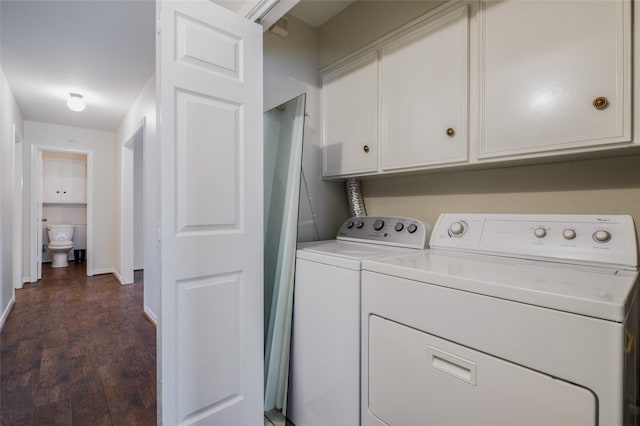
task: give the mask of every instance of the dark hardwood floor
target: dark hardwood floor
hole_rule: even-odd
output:
[[[85,263],[70,263],[70,267],[53,269],[47,265],[43,269],[43,279],[16,291],[16,303],[0,336],[0,425],[152,425],[156,424],[156,344],[155,329],[143,316],[142,272],[136,272],[136,284],[122,286],[111,274],[86,277]]]

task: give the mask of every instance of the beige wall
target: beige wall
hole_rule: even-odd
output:
[[[301,94],[306,94],[306,114],[304,127],[302,167],[304,171],[305,181],[301,184],[298,235],[298,241],[308,241],[334,238],[339,227],[348,216],[344,187],[341,183],[322,181],[321,83],[316,60],[317,48],[317,31],[294,17],[289,17],[288,38],[281,38],[269,32],[264,34],[264,106],[265,112]]]
[[[383,36],[444,3],[443,1],[428,0],[414,1],[382,1],[376,0],[370,1],[364,0],[355,2],[330,20],[318,28],[318,68],[323,68],[354,51],[365,46]]]
[[[371,180],[363,182],[363,189],[367,210],[370,215],[407,215],[434,224],[439,214],[444,212],[509,213],[605,214],[632,214],[637,228],[640,223],[640,155],[624,157],[494,169],[438,173],[416,176]]]

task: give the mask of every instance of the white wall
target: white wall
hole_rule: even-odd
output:
[[[20,226],[20,220],[15,220],[14,215],[20,211],[19,206],[20,196],[14,195],[15,173],[20,172],[21,166],[14,164],[16,156],[16,149],[20,150],[22,146],[14,144],[13,127],[15,123],[18,133],[23,134],[23,125],[21,111],[17,105],[11,89],[1,68],[0,69],[0,203],[0,276],[1,280],[0,291],[0,324],[3,324],[14,300],[14,287],[17,283],[13,280],[21,281],[21,271],[15,269],[20,267],[15,264],[20,257],[19,253],[15,252],[12,247],[17,235],[13,232],[20,230],[16,226]]]
[[[22,284],[21,252],[13,249],[15,244],[20,244],[20,228],[22,224],[22,210],[21,205],[22,195],[19,191],[19,177],[22,172],[22,165],[15,162],[22,157],[22,144],[14,144],[13,126],[16,125],[16,131],[21,135],[23,131],[22,115],[4,73],[0,70],[0,114],[2,118],[0,125],[0,241],[2,245],[0,265],[0,275],[2,279],[2,285],[0,289],[0,324],[3,323],[14,299],[14,288]]]
[[[87,255],[92,257],[94,274],[114,272],[114,235],[115,225],[114,218],[116,211],[114,205],[115,184],[114,165],[114,133],[38,122],[25,121],[24,128],[24,140],[26,152],[30,152],[32,146],[62,150],[79,151],[85,151],[93,153],[94,163],[92,192],[94,201],[93,216],[93,253],[91,247],[87,247]],[[25,155],[24,179],[25,197],[30,200],[31,194],[31,155]],[[24,217],[31,217],[30,204],[26,209]],[[24,241],[31,241],[30,229],[24,237]],[[25,256],[29,256],[29,252],[25,252]]]
[[[130,182],[126,182],[122,177],[125,171],[123,165],[135,165],[133,150],[123,146],[136,132],[143,119],[145,123],[143,148],[144,176],[145,187],[144,194],[144,213],[145,217],[143,233],[144,245],[144,310],[156,322],[160,307],[160,277],[159,273],[160,257],[160,244],[157,240],[156,227],[159,221],[160,199],[160,189],[159,150],[156,144],[156,81],[154,73],[149,79],[136,100],[116,130],[116,164],[118,180],[117,204],[121,205],[123,196],[127,196],[127,191],[135,191]],[[134,261],[133,246],[130,252],[122,252],[122,237],[125,228],[119,219],[117,232],[116,257],[121,260],[117,263],[122,273],[122,258],[126,261]],[[126,221],[133,225],[133,218],[126,217]]]
[[[283,39],[267,31],[264,35],[264,110],[267,111],[301,94],[306,93],[306,109],[307,115],[304,128],[303,157],[303,168],[306,181],[301,183],[300,212],[298,234],[298,241],[309,241],[319,239],[334,239],[339,227],[348,217],[348,207],[343,184],[339,182],[326,182],[321,180],[322,168],[322,159],[321,82],[317,65],[317,31],[294,17],[289,16],[289,36]],[[313,223],[312,211],[315,215],[317,230]]]

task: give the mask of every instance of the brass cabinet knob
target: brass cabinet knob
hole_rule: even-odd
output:
[[[450,137],[453,137],[455,134],[455,132],[453,128],[449,128],[446,130],[446,134]]]
[[[371,150],[370,149],[368,145],[364,145],[363,148],[364,152],[367,153]]]
[[[593,104],[594,108],[598,110],[602,110],[608,107],[609,103],[608,99],[605,97],[598,97],[594,99]]]

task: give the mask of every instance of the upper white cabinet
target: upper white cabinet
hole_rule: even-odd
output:
[[[547,1],[503,0],[449,2],[363,48],[328,71],[323,77],[324,117],[324,177],[359,176],[448,167],[511,162],[616,149],[640,144],[632,140],[632,1],[553,0]]]
[[[377,121],[378,76],[377,65],[377,51],[371,51],[350,61],[346,64],[323,76],[323,175],[329,176],[371,172],[377,170]]]
[[[382,46],[380,62],[380,97],[382,170],[391,170],[466,161],[468,157],[468,128],[467,124],[469,56],[469,15],[467,6],[463,5],[434,18]]]
[[[479,82],[479,116],[478,159],[529,154],[555,150],[587,149],[592,146],[631,141],[631,2],[618,0],[606,1],[506,1],[482,3],[479,22],[481,44]]]
[[[43,179],[43,186],[42,199],[43,203],[68,203],[81,204],[86,203],[86,161],[82,158],[52,157],[45,156],[43,159],[42,175]]]

